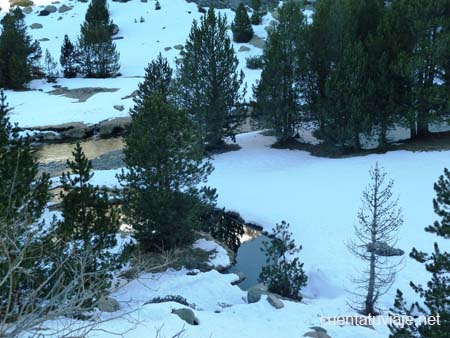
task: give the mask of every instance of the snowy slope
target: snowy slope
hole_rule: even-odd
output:
[[[85,102],[81,103],[74,99],[47,94],[53,87],[44,81],[33,81],[30,85],[31,92],[17,92],[7,91],[9,102],[16,109],[10,119],[23,127],[39,126],[72,122],[96,123],[108,118],[125,116],[132,104],[132,99],[122,99],[137,89],[137,85],[144,75],[144,67],[161,52],[175,67],[175,59],[179,54],[179,50],[173,47],[185,44],[193,20],[199,20],[201,14],[194,3],[188,3],[183,0],[160,0],[162,9],[156,12],[153,0],[144,3],[138,0],[124,3],[108,1],[112,20],[118,25],[120,30],[116,37],[124,38],[115,41],[121,56],[121,77],[113,79],[60,79],[57,84],[70,89],[87,87],[118,88],[117,92],[96,94]],[[64,4],[74,6],[72,10],[61,14],[57,12],[46,16],[38,16],[39,11],[52,2],[48,0],[36,0],[35,4],[42,5],[33,7],[33,13],[26,15],[27,26],[37,22],[43,25],[43,29],[29,29],[31,36],[39,40],[43,51],[48,49],[55,60],[59,60],[61,44],[66,33],[72,41],[76,41],[88,4],[72,0],[66,0],[54,5],[58,8]],[[247,98],[251,97],[251,88],[260,74],[260,70],[250,70],[245,67],[245,57],[262,54],[262,50],[249,44],[235,44],[235,48],[240,64],[246,75],[247,90]],[[263,25],[255,26],[255,34],[264,39],[268,35],[264,28],[273,19],[269,13],[264,19]],[[234,18],[234,12],[230,10],[219,10],[227,17],[229,24]],[[114,109],[113,105],[123,105],[125,109],[121,112]],[[238,53],[239,48],[244,45],[251,50]],[[2,0],[0,7],[5,9],[7,1]],[[141,24],[140,17],[145,20]]]
[[[310,325],[320,325],[320,316],[349,315],[356,314],[346,304],[351,299],[347,291],[353,288],[349,279],[364,267],[348,251],[345,243],[352,237],[362,191],[369,181],[368,170],[377,162],[385,168],[390,178],[395,180],[395,194],[399,195],[404,217],[404,225],[400,232],[398,246],[407,253],[396,281],[390,292],[381,299],[380,305],[386,310],[392,307],[396,288],[400,288],[408,299],[417,299],[409,286],[410,280],[423,284],[429,277],[423,266],[407,256],[413,246],[429,252],[436,237],[422,230],[436,219],[432,209],[433,184],[450,161],[450,152],[418,152],[398,151],[385,154],[341,159],[330,159],[314,157],[303,151],[277,150],[269,147],[275,140],[255,132],[238,135],[237,141],[243,149],[216,156],[213,162],[215,169],[208,182],[219,191],[219,205],[238,212],[248,221],[262,225],[268,232],[278,221],[285,220],[290,223],[296,242],[303,245],[303,249],[299,254],[309,278],[308,285],[303,291],[306,304],[287,304],[285,308],[276,312],[263,301],[257,304],[232,306],[220,315],[208,314],[206,323],[215,322],[208,334],[201,327],[189,328],[190,336],[215,337],[231,337],[239,333],[238,337],[286,337],[301,336]],[[323,325],[333,338],[370,337],[388,337],[387,327],[377,326],[374,330],[356,327],[336,327]],[[97,183],[115,185],[115,170],[97,172],[94,178]],[[217,289],[217,296],[233,291],[233,286]],[[210,292],[197,288],[198,297],[207,296]]]

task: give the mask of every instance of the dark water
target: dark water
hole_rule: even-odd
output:
[[[240,247],[237,254],[236,260],[236,264],[231,268],[230,268],[229,272],[242,272],[246,277],[246,279],[238,285],[243,290],[247,290],[251,287],[259,283],[258,278],[263,266],[266,264],[266,258],[264,253],[260,250],[263,246],[263,241],[270,241],[270,239],[263,235],[261,235],[243,243]]]

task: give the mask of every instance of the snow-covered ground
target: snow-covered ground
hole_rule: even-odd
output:
[[[189,3],[184,0],[160,0],[162,10],[155,10],[155,0],[150,0],[145,3],[137,0],[124,3],[108,1],[111,17],[120,30],[116,37],[122,37],[115,41],[120,55],[122,77],[111,79],[59,79],[57,85],[71,89],[91,87],[119,89],[115,92],[96,94],[84,102],[62,96],[50,95],[48,92],[54,89],[53,84],[49,84],[42,80],[33,81],[30,85],[31,92],[6,92],[11,106],[15,109],[11,117],[12,122],[17,122],[22,127],[30,127],[60,124],[70,122],[83,122],[91,124],[110,118],[126,116],[133,103],[132,98],[122,99],[137,89],[137,85],[145,74],[144,67],[160,53],[168,58],[174,68],[179,51],[175,46],[184,44],[188,36],[193,19],[198,20],[202,17],[194,3]],[[72,41],[76,41],[88,4],[72,0],[61,1],[53,5],[58,8],[64,4],[74,8],[64,13],[53,13],[48,16],[37,16],[44,5],[49,5],[53,1],[45,0],[36,0],[33,12],[27,15],[25,19],[28,26],[38,22],[43,25],[43,29],[28,29],[33,38],[39,40],[43,51],[48,49],[55,60],[59,60],[61,46],[66,33]],[[252,44],[233,44],[241,67],[245,73],[245,81],[247,85],[247,98],[252,97],[251,88],[260,75],[260,70],[251,70],[246,67],[246,57],[262,54],[262,49],[254,47]],[[255,34],[261,38],[266,38],[267,34],[265,27],[273,20],[270,14],[264,17],[263,25],[254,26]],[[220,14],[226,15],[229,24],[234,18],[234,12],[230,10],[220,10]],[[0,0],[0,7],[5,11],[8,7],[8,1]],[[114,109],[114,105],[123,105],[125,109],[121,112]],[[250,50],[238,52],[243,45]],[[142,16],[145,22],[139,22]]]
[[[241,150],[215,156],[213,163],[216,168],[208,183],[219,191],[219,206],[239,212],[247,221],[259,224],[269,231],[278,221],[285,220],[290,223],[296,242],[304,247],[299,254],[309,278],[308,285],[303,291],[305,298],[302,303],[285,302],[285,308],[275,310],[264,298],[257,303],[247,305],[245,292],[230,284],[238,277],[212,271],[193,275],[184,270],[144,276],[115,290],[112,295],[122,306],[121,312],[101,316],[105,319],[134,311],[126,317],[104,322],[90,337],[116,337],[110,332],[119,333],[127,331],[124,336],[129,338],[154,337],[156,329],[164,325],[163,332],[168,338],[185,326],[186,337],[207,338],[257,338],[284,338],[301,337],[312,326],[323,326],[332,338],[388,338],[388,329],[384,326],[377,326],[373,329],[350,326],[342,327],[320,322],[320,316],[351,315],[355,313],[346,305],[349,298],[347,290],[352,288],[350,280],[363,266],[348,252],[345,242],[352,237],[362,190],[368,182],[368,170],[378,161],[395,181],[395,191],[399,196],[404,215],[404,225],[399,235],[398,247],[409,253],[412,247],[430,251],[436,238],[422,230],[435,220],[431,202],[434,196],[433,184],[450,161],[450,152],[416,152],[398,151],[385,154],[341,159],[316,158],[303,151],[276,150],[268,147],[275,140],[255,132],[237,136]],[[121,77],[113,79],[60,79],[57,84],[70,89],[93,87],[118,89],[114,92],[96,94],[83,103],[63,96],[49,95],[53,87],[41,80],[30,83],[30,92],[7,92],[9,102],[15,109],[10,119],[24,127],[79,121],[92,124],[108,118],[126,116],[133,100],[123,98],[131,94],[144,74],[144,68],[160,51],[173,64],[179,52],[174,46],[185,43],[193,19],[200,19],[196,5],[182,0],[160,0],[163,9],[155,12],[153,0],[146,3],[135,0],[126,3],[109,2],[112,20],[120,27],[119,36],[124,38],[116,41],[121,57]],[[72,40],[76,39],[88,4],[70,0],[55,5],[67,4],[75,8],[63,14],[55,13],[45,17],[36,16],[41,7],[34,7],[33,13],[26,16],[26,24],[41,23],[43,28],[29,31],[35,39],[49,39],[41,42],[43,50],[48,49],[57,60],[63,37],[67,33]],[[421,284],[429,278],[424,267],[406,256],[395,284],[388,294],[382,297],[380,304],[385,310],[392,306],[396,287],[403,290],[407,299],[412,299],[413,294],[408,285],[411,280]],[[196,304],[195,313],[201,324],[197,326],[189,326],[170,311],[183,306],[175,302],[143,305],[154,296],[179,295]],[[245,57],[261,54],[262,50],[248,44],[235,44],[236,52],[243,45],[251,50],[237,53],[249,90],[259,76],[261,71],[246,69]],[[209,250],[214,248],[218,253],[211,257],[211,264],[220,265],[226,262],[223,248],[201,239],[195,246]],[[94,182],[103,185],[116,185],[115,175],[121,170],[96,171]],[[273,19],[268,14],[264,19],[264,24],[254,28],[257,36],[264,38],[267,34],[264,28]],[[230,23],[235,14],[229,10],[221,10]],[[51,4],[50,0],[36,0],[37,5]],[[113,105],[123,105],[125,109],[121,111],[114,109]],[[6,8],[7,1],[1,0],[0,7]],[[139,23],[141,15],[146,22]]]
[[[222,284],[215,289],[218,302],[228,302],[233,305],[219,314],[198,312],[202,325],[188,328],[190,337],[252,337],[287,337],[302,336],[310,326],[320,325],[320,316],[355,315],[346,303],[352,298],[347,291],[354,288],[350,281],[352,276],[357,276],[364,266],[349,253],[345,243],[352,237],[361,194],[369,179],[368,170],[377,162],[386,169],[390,178],[395,180],[394,191],[399,197],[404,216],[404,224],[399,234],[398,247],[405,251],[406,255],[396,281],[390,292],[381,298],[380,306],[387,310],[392,307],[396,288],[400,288],[408,299],[417,299],[409,286],[409,282],[424,283],[429,277],[423,266],[407,256],[413,246],[429,252],[436,237],[422,230],[436,219],[432,209],[432,200],[434,196],[433,184],[450,161],[450,152],[419,152],[397,151],[384,154],[341,159],[318,158],[302,151],[280,150],[268,147],[274,142],[273,138],[254,132],[238,135],[237,141],[243,149],[215,156],[213,162],[215,169],[208,182],[219,191],[219,205],[239,212],[247,221],[259,224],[269,231],[278,221],[285,220],[290,223],[296,242],[303,245],[303,249],[299,254],[309,278],[307,287],[303,291],[306,301],[301,304],[285,302],[285,308],[276,311],[265,301],[255,304],[244,304],[241,300],[233,302],[238,287]],[[384,326],[376,326],[375,330],[358,327],[339,327],[323,324],[332,338],[371,337],[388,337],[388,329]],[[115,185],[117,170],[97,171],[94,179],[97,184]],[[153,321],[160,323],[166,322],[166,329],[178,329],[182,324],[159,307],[174,305],[167,304],[157,307],[168,315]],[[187,301],[196,303],[205,297],[210,297],[211,290],[200,288]],[[204,278],[228,280],[229,276],[205,274]],[[190,280],[183,272],[178,272],[182,279]],[[128,337],[140,337],[131,333]]]

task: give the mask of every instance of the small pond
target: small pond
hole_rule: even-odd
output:
[[[258,236],[244,242],[243,242],[238,250],[236,258],[236,264],[229,269],[229,272],[242,272],[246,276],[245,280],[238,284],[242,290],[247,290],[251,287],[259,283],[258,278],[263,266],[266,264],[266,255],[261,251],[264,241],[270,241],[269,237],[262,235],[258,235]]]

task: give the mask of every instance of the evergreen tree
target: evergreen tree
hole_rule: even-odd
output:
[[[2,32],[0,36],[0,88],[21,89],[33,78],[34,74],[39,73],[39,60],[41,56],[41,50],[38,42],[31,39],[27,32],[27,28],[24,21],[24,15],[18,6],[4,16],[1,21],[2,28]]]
[[[104,278],[104,285],[97,291],[100,293],[109,286],[107,269],[114,263],[114,257],[108,251],[116,245],[116,236],[119,226],[119,219],[117,210],[111,206],[107,190],[91,184],[90,181],[93,175],[92,170],[92,163],[86,157],[81,147],[78,143],[72,153],[74,159],[66,161],[69,170],[61,176],[62,191],[60,192],[62,215],[62,220],[57,223],[57,238],[60,245],[59,256],[64,256],[67,252],[71,253],[74,249],[83,250],[89,250],[97,259],[90,261],[90,266],[86,266],[86,272],[104,271],[103,275],[96,274],[96,278]],[[66,277],[71,278],[70,271],[66,271]]]
[[[273,229],[274,240],[267,242],[263,242],[264,249],[260,249],[265,253],[267,265],[263,267],[259,277],[260,281],[266,284],[269,291],[276,293],[284,297],[288,297],[300,301],[302,298],[300,294],[301,288],[305,286],[307,282],[307,277],[303,270],[303,263],[300,262],[298,257],[291,258],[295,255],[299,253],[302,248],[301,246],[297,247],[292,237],[292,233],[289,232],[289,225],[284,220]]]
[[[235,42],[242,43],[249,42],[252,38],[254,33],[251,24],[245,5],[242,3],[240,3],[236,11],[235,19],[231,26],[233,34],[233,39]]]
[[[112,21],[110,20],[110,16],[108,8],[107,1],[105,0],[92,0],[88,7],[85,17],[85,22],[86,22],[92,25],[107,25],[112,26]]]
[[[78,43],[78,60],[80,68],[80,72],[86,77],[99,78],[105,78],[115,76],[119,71],[120,67],[119,60],[120,56],[116,49],[116,44],[111,40],[112,23],[109,19],[109,13],[105,0],[93,0],[86,14],[86,19],[84,23],[81,27],[81,34]]]
[[[75,47],[69,38],[67,34],[64,37],[64,41],[61,50],[60,63],[63,69],[63,73],[65,78],[71,78],[76,77],[78,72],[77,57],[77,51]]]
[[[416,302],[409,306],[406,302],[401,291],[397,289],[397,296],[395,302],[393,311],[395,314],[413,316],[422,315],[439,317],[440,322],[439,325],[427,325],[423,323],[416,323],[402,327],[395,326],[391,326],[391,338],[447,338],[450,331],[450,252],[448,252],[448,244],[444,246],[444,252],[436,242],[434,245],[434,251],[431,255],[423,252],[420,252],[414,248],[409,255],[419,263],[425,264],[425,269],[432,275],[426,286],[418,285],[411,282],[411,286],[421,299],[420,302]],[[435,185],[436,197],[433,201],[434,211],[441,218],[432,225],[425,228],[425,231],[434,234],[447,241],[450,240],[450,171],[446,168],[443,174]]]
[[[287,1],[279,11],[279,21],[269,35],[263,57],[263,68],[260,80],[254,90],[256,104],[255,113],[256,118],[261,122],[263,127],[272,129],[281,140],[285,141],[295,136],[296,127],[301,118],[302,109],[301,104],[305,79],[307,72],[306,66],[307,52],[305,48],[306,21],[298,2]]]
[[[57,70],[57,64],[54,60],[47,48],[45,55],[44,64],[44,69],[47,79],[47,81],[51,83],[55,83],[59,75],[58,71]]]
[[[8,114],[12,111],[8,107],[4,93],[0,90],[0,238],[2,257],[9,257],[0,260],[0,302],[0,328],[4,322],[8,323],[15,318],[7,315],[12,313],[17,316],[18,308],[11,308],[7,306],[17,306],[30,295],[29,290],[46,278],[47,262],[43,255],[45,232],[43,226],[39,221],[45,206],[49,199],[49,175],[38,176],[38,167],[37,160],[28,139],[24,139],[19,136],[17,129],[10,124]],[[18,266],[11,272],[11,262]],[[3,279],[8,277],[7,282]]]
[[[207,147],[212,148],[222,145],[226,136],[234,137],[235,131],[244,117],[242,103],[244,92],[241,87],[243,83],[243,72],[238,72],[238,61],[227,33],[227,27],[226,18],[220,15],[216,15],[212,6],[206,15],[202,16],[200,24],[194,21],[188,40],[182,52],[177,74],[178,80],[178,96],[181,107],[194,117],[199,132]]]
[[[409,33],[410,44],[408,50],[404,51],[402,64],[403,74],[409,79],[410,100],[408,116],[411,128],[411,137],[422,136],[429,133],[429,124],[433,121],[439,119],[448,112],[448,103],[450,99],[450,94],[445,85],[445,65],[448,61],[447,57],[450,52],[450,46],[448,42],[450,38],[450,6],[447,0],[428,1],[424,0],[414,0],[410,1],[397,0],[392,3],[396,10],[397,18],[402,22]]]
[[[391,263],[393,247],[397,240],[396,235],[403,222],[401,210],[398,206],[398,200],[392,198],[393,181],[386,181],[386,172],[377,164],[370,170],[371,182],[363,193],[362,200],[363,204],[358,214],[358,225],[355,225],[355,240],[350,242],[348,246],[350,250],[355,256],[363,261],[367,266],[359,276],[353,280],[356,285],[352,294],[357,298],[351,306],[363,315],[370,316],[379,315],[377,305],[379,298],[389,290],[395,279],[398,262]],[[397,254],[403,255],[402,251]]]
[[[3,220],[8,222],[19,217],[21,213],[27,214],[29,219],[36,220],[42,212],[45,205],[48,200],[48,191],[49,179],[48,175],[42,175],[38,178],[38,166],[36,156],[29,139],[20,137],[18,128],[13,126],[9,121],[8,115],[11,111],[6,101],[6,97],[2,90],[0,93],[0,176],[1,180],[0,185],[0,214]]]
[[[124,150],[126,169],[119,177],[123,186],[127,208],[124,210],[129,223],[133,224],[134,234],[143,250],[153,250],[168,249],[188,244],[193,238],[193,229],[198,227],[204,205],[211,205],[215,198],[215,192],[207,187],[199,188],[199,184],[204,183],[213,166],[202,158],[202,149],[196,129],[189,116],[185,111],[178,109],[171,99],[170,91],[172,71],[166,59],[160,56],[147,67],[144,82],[139,85],[138,94],[135,100],[135,105],[131,111],[132,123],[125,139],[126,145]]]
[[[361,147],[360,142],[360,134],[365,131],[369,133],[372,126],[370,106],[368,104],[370,97],[374,90],[372,82],[367,78],[368,56],[361,43],[350,44],[345,50],[343,57],[335,69],[331,74],[330,80],[326,84],[325,91],[328,102],[328,108],[324,113],[323,138],[329,143],[336,145],[344,152],[349,149],[355,151],[359,151]]]
[[[257,25],[261,24],[262,20],[263,13],[261,9],[261,0],[252,0],[252,8],[253,10],[251,18],[251,22],[253,25]]]

